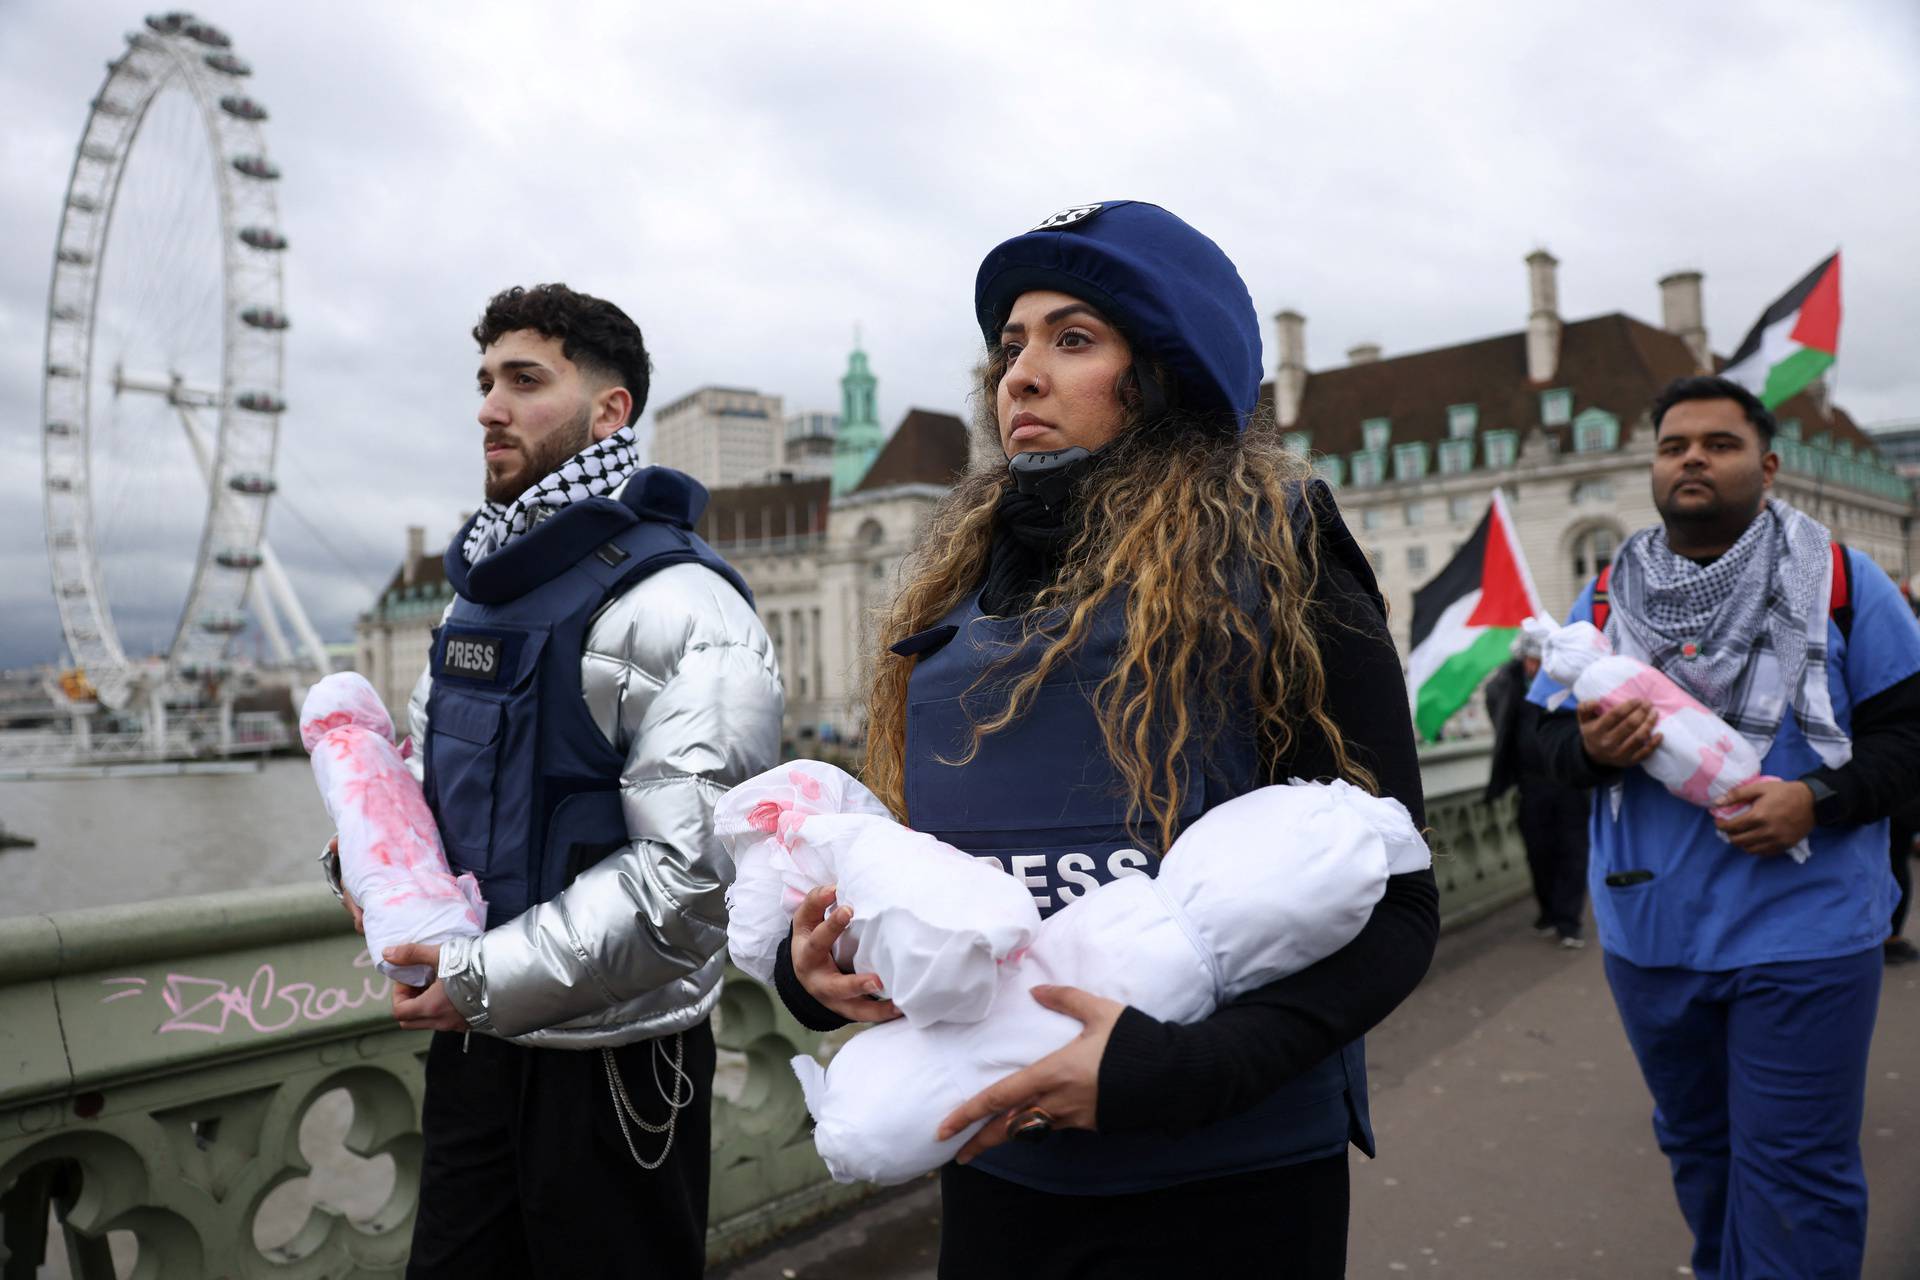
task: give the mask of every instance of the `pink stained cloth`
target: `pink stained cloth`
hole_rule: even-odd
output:
[[[1724,796],[1749,782],[1778,780],[1762,772],[1761,755],[1748,740],[1659,670],[1634,658],[1614,653],[1606,635],[1585,621],[1557,627],[1540,619],[1528,619],[1524,628],[1542,643],[1542,665],[1547,675],[1570,689],[1579,702],[1593,701],[1607,711],[1635,698],[1647,701],[1655,712],[1660,744],[1640,767],[1675,795],[1724,819],[1745,812],[1747,805],[1724,805]],[[1804,840],[1789,851],[1796,861],[1805,861],[1808,851]]]
[[[338,832],[342,885],[363,910],[369,954],[383,973],[411,986],[426,986],[434,977],[429,965],[392,966],[381,957],[385,948],[406,943],[438,944],[456,936],[477,936],[485,931],[485,904],[472,874],[451,874],[431,811],[393,739],[391,718],[365,678],[350,672],[327,676],[311,689],[301,710],[301,741],[310,754],[319,791]]]

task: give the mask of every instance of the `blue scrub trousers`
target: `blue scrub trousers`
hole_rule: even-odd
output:
[[[1826,960],[1765,964],[1721,972],[1639,967],[1608,953],[1604,963],[1622,1021],[1655,1103],[1653,1125],[1659,1145],[1669,1158],[1679,1205],[1694,1235],[1693,1273],[1702,1280],[1811,1280],[1860,1277],[1866,1230],[1867,1192],[1859,1144],[1869,1051],[1884,964],[1878,946],[1856,955]]]

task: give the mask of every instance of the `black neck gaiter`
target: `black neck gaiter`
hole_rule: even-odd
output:
[[[1002,495],[995,513],[995,527],[981,593],[981,608],[986,614],[1007,617],[1028,611],[1039,592],[1054,579],[1066,546],[1077,529],[1072,500],[1050,508],[1037,497],[1011,488]]]

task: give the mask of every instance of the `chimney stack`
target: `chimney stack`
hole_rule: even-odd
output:
[[[1383,353],[1380,344],[1368,342],[1355,345],[1348,350],[1347,356],[1350,365],[1356,365],[1378,361]]]
[[[1552,381],[1557,368],[1562,326],[1557,306],[1557,260],[1543,248],[1535,251],[1527,256],[1531,303],[1526,339],[1528,376],[1535,385]]]
[[[407,528],[406,554],[403,561],[402,572],[403,585],[413,586],[417,577],[417,564],[425,556],[424,546],[425,532],[424,527],[410,524]]]
[[[1682,338],[1691,352],[1697,372],[1711,371],[1711,357],[1704,320],[1702,293],[1702,273],[1690,270],[1670,274],[1659,281],[1662,303],[1662,323],[1665,330]]]
[[[1291,428],[1298,422],[1307,374],[1305,359],[1304,330],[1305,318],[1293,310],[1283,310],[1274,316],[1278,337],[1279,359],[1275,382],[1275,404],[1278,423],[1282,428]]]

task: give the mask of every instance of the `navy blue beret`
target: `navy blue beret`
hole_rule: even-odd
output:
[[[1149,354],[1165,366],[1177,406],[1204,411],[1231,411],[1242,428],[1256,406],[1262,374],[1259,322],[1249,293],[1235,266],[1212,240],[1160,206],[1138,201],[1111,201],[1073,207],[1050,217],[1033,230],[1001,243],[986,256],[976,278],[976,316],[991,351],[1017,297],[1032,290],[1055,290],[1092,304],[1121,330],[1135,350]]]

